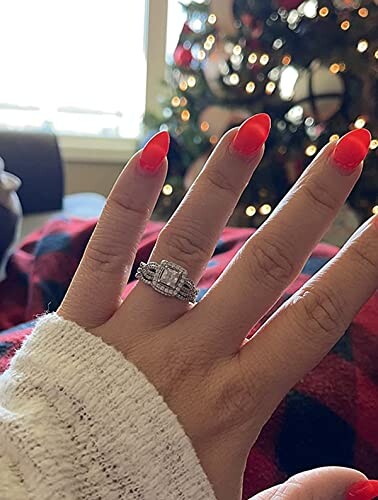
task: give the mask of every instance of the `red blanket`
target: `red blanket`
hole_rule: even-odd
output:
[[[370,477],[378,477],[378,294],[374,295],[356,317],[344,336],[325,359],[289,393],[266,426],[250,455],[246,469],[244,485],[244,498],[283,480],[294,473],[315,467],[329,465],[340,465],[358,468]],[[8,266],[8,277],[0,286],[0,372],[5,369],[11,357],[31,328],[33,319],[38,314],[56,309],[63,297],[94,227],[95,221],[65,220],[52,221],[26,239],[15,253]],[[201,297],[220,274],[251,233],[249,229],[226,228],[200,283]],[[285,300],[337,253],[337,248],[322,244],[317,246],[300,276],[287,290],[280,302]],[[126,295],[135,284],[134,275],[140,261],[147,261],[162,224],[150,223],[140,244],[131,279],[125,290]]]

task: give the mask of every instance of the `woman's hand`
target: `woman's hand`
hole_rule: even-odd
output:
[[[143,372],[159,391],[188,434],[219,499],[240,498],[243,473],[249,451],[267,420],[289,389],[321,360],[343,334],[357,312],[376,289],[378,280],[378,218],[366,222],[332,261],[307,283],[270,318],[250,341],[244,341],[250,329],[270,308],[299,273],[315,245],[326,231],[358,179],[370,144],[370,134],[365,130],[355,130],[336,143],[328,144],[306,170],[266,223],[249,239],[201,302],[195,306],[161,294],[140,281],[122,304],[121,295],[134,261],[139,240],[161,190],[167,171],[168,134],[162,131],[132,158],[116,183],[68,292],[59,311],[62,317],[74,321],[120,351]],[[258,115],[225,134],[177,211],[160,234],[150,260],[159,262],[164,259],[174,262],[188,270],[189,276],[196,284],[211,257],[220,234],[263,155],[265,141],[269,133],[270,121],[268,115]]]

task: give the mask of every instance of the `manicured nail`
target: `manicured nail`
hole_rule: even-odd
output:
[[[152,137],[145,146],[140,157],[140,165],[143,171],[154,173],[158,168],[167,154],[169,149],[170,138],[169,133],[165,131],[161,131]]]
[[[361,480],[351,486],[347,492],[346,500],[373,500],[378,498],[378,480]]]
[[[343,172],[343,173],[350,174],[356,169],[365,158],[369,150],[371,139],[371,133],[366,129],[356,129],[343,136],[338,142],[333,152],[333,159],[335,163]]]
[[[271,125],[271,120],[268,114],[262,113],[253,116],[246,120],[240,127],[237,134],[234,139],[232,145],[237,152],[245,156],[249,156],[260,149],[266,141],[270,131]]]

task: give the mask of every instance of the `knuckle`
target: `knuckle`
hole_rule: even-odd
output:
[[[148,218],[150,215],[151,209],[148,203],[145,203],[141,200],[137,200],[133,195],[124,193],[120,196],[115,194],[108,198],[104,210],[104,212],[108,214],[112,217],[120,218],[123,221],[126,216],[129,220],[138,219],[136,220]]]
[[[313,177],[306,182],[303,183],[302,189],[307,199],[317,210],[324,211],[328,213],[333,212],[338,208],[338,202],[334,195],[330,191],[328,187],[320,182],[313,176]]]
[[[304,320],[306,329],[312,338],[319,336],[321,338],[325,336],[332,336],[341,332],[347,327],[343,318],[343,314],[344,306],[340,297],[328,289],[324,288],[321,292],[310,290],[304,292],[302,298],[302,303],[304,310]]]
[[[208,250],[207,238],[197,230],[191,227],[187,224],[183,224],[182,228],[174,227],[176,228],[170,227],[164,228],[161,232],[158,239],[158,244],[167,249],[169,254],[176,262],[184,267],[197,267],[199,262],[201,263],[209,257]]]
[[[89,272],[93,272],[97,274],[106,274],[111,273],[119,269],[120,264],[121,260],[121,254],[116,251],[112,245],[107,245],[105,246],[92,242],[89,246],[86,253],[85,260],[86,266]]]
[[[255,241],[251,247],[250,257],[248,259],[250,270],[250,275],[254,277],[256,281],[265,285],[270,289],[276,290],[278,286],[285,286],[288,282],[292,280],[296,273],[298,272],[297,265],[291,257],[288,257],[293,253],[288,249],[284,249],[282,243],[278,243],[274,240],[268,241],[266,240],[259,242]]]
[[[233,198],[239,197],[240,192],[238,187],[235,183],[233,178],[224,173],[219,169],[215,169],[207,171],[205,178],[210,185],[211,191],[215,190],[221,193],[222,196],[231,194]]]
[[[355,262],[366,270],[367,273],[377,274],[377,266],[378,262],[377,257],[377,249],[376,245],[370,245],[369,242],[364,241],[354,240],[350,245],[347,251],[351,260]]]

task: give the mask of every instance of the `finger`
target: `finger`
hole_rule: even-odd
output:
[[[224,344],[225,349],[237,351],[243,339],[249,330],[270,308],[299,273],[315,245],[325,232],[341,207],[360,175],[362,168],[361,162],[367,154],[370,142],[370,133],[365,130],[357,130],[345,136],[337,145],[329,144],[319,155],[276,209],[270,219],[248,241],[215,285],[198,305],[198,316],[213,318],[213,333],[221,330],[230,332]],[[217,341],[218,334],[214,333],[214,340]],[[345,151],[349,152],[349,156],[345,159]]]
[[[253,497],[251,500],[306,500],[310,499],[317,500],[345,500],[349,488],[355,483],[359,481],[366,480],[366,476],[360,472],[355,470],[339,467],[326,467],[300,473],[290,478],[284,483],[273,487]]]
[[[333,260],[316,275],[289,300],[285,303],[241,350],[238,359],[238,364],[241,370],[244,383],[254,379],[254,390],[260,393],[256,396],[263,402],[260,406],[263,418],[267,417],[288,391],[324,357],[342,336],[361,307],[377,289],[378,283],[378,216],[365,223],[361,230],[351,239]],[[265,394],[267,383],[269,387],[269,395]]]
[[[223,138],[209,159],[201,173],[189,191],[178,209],[161,233],[149,261],[169,260],[188,270],[188,277],[197,283],[213,252],[221,232],[234,209],[241,194],[249,181],[263,154],[263,147],[270,129],[270,119],[268,115],[263,114],[251,117],[240,128],[229,131]],[[141,282],[133,292],[132,301],[147,307],[142,316],[148,321],[171,321],[188,309],[188,304],[159,294]]]
[[[167,132],[160,132],[149,141],[142,151],[135,154],[121,174],[111,192],[70,287],[59,311],[64,318],[72,320],[87,328],[97,326],[105,322],[119,306],[123,288],[128,279],[135,257],[139,241],[160,193],[167,171],[166,155],[169,147],[169,136]]]

